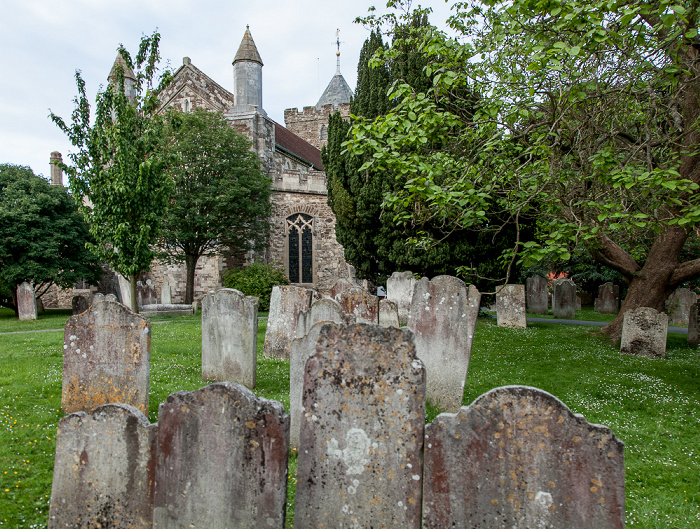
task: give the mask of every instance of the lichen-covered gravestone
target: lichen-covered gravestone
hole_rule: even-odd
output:
[[[351,287],[340,294],[336,299],[346,313],[352,315],[356,318],[357,323],[365,323],[378,324],[379,298],[358,287]]]
[[[128,529],[143,529],[152,527],[154,483],[154,460],[157,425],[150,425],[146,416],[131,406],[120,404],[109,404],[100,407],[89,413],[79,412],[64,417],[59,421],[56,448],[48,527],[49,529],[69,527]]]
[[[346,313],[338,302],[333,299],[327,298],[322,298],[313,302],[308,310],[304,310],[299,313],[297,320],[297,325],[295,333],[296,338],[300,338],[306,335],[313,326],[319,322],[333,322],[345,324],[355,323],[355,316]]]
[[[201,528],[283,528],[285,517],[289,428],[289,417],[279,402],[258,398],[244,386],[225,382],[210,385],[194,392],[183,391],[170,395],[159,409],[154,526],[162,529]]]
[[[276,286],[272,289],[269,314],[267,323],[263,353],[267,356],[273,356],[284,359],[288,359],[291,340],[296,339],[296,332],[297,320],[300,312],[308,310],[315,298],[316,292],[310,288],[291,286]]]
[[[575,318],[576,304],[576,287],[572,280],[566,279],[560,279],[553,282],[553,297],[552,308],[554,317],[562,319],[571,319]]]
[[[342,278],[337,280],[329,292],[329,296],[333,299],[337,299],[338,295],[339,295],[344,291],[354,286],[352,282],[351,282],[346,279]]]
[[[481,296],[478,290],[472,284],[468,288],[460,279],[450,276],[439,276],[429,280],[424,277],[416,284],[407,327],[414,332],[417,355],[424,363],[427,374],[427,397],[447,411],[457,411],[461,405]]]
[[[527,305],[527,309],[530,313],[539,314],[548,314],[548,287],[547,280],[543,277],[539,275],[535,275],[526,279],[526,287],[527,297],[526,301]]]
[[[150,365],[151,324],[148,320],[116,302],[101,300],[96,295],[93,303],[87,311],[72,317],[67,321],[64,332],[62,406],[64,412],[89,411],[100,405],[110,403],[124,403],[134,406],[144,414],[148,413],[148,404]]]
[[[424,528],[491,529],[495,527],[565,529],[623,529],[625,517],[625,498],[623,445],[608,427],[588,423],[583,416],[573,414],[561,401],[539,389],[522,386],[496,388],[476,399],[470,406],[461,408],[458,414],[442,414],[426,427],[424,461]]]
[[[620,353],[651,357],[665,357],[668,326],[668,316],[664,313],[659,313],[655,309],[647,307],[641,307],[624,313]]]
[[[17,287],[17,305],[19,320],[34,320],[38,319],[38,312],[34,289],[31,284],[24,282]]]
[[[697,347],[700,340],[698,322],[698,304],[697,302],[690,306],[688,327],[687,344],[692,347]]]
[[[255,387],[256,379],[258,314],[258,298],[247,296],[235,289],[224,288],[217,291],[207,293],[202,302],[202,380],[229,381],[245,385],[251,389]]]
[[[73,297],[71,302],[72,308],[72,315],[76,315],[86,311],[89,307],[89,300],[84,296],[78,295]]]
[[[416,357],[411,334],[408,330],[361,324],[349,326],[326,324],[321,330],[314,355],[307,360],[304,377],[303,403],[294,523],[295,529],[326,527],[380,527],[420,528],[422,487],[421,450],[423,438],[425,403],[425,374],[422,364]]]
[[[497,287],[496,292],[497,322],[498,327],[519,328],[527,328],[525,289],[523,285],[508,284]]]
[[[379,325],[386,327],[399,327],[400,325],[398,307],[395,302],[387,299],[379,299]]]
[[[396,303],[398,308],[399,323],[403,325],[407,324],[414,290],[417,281],[414,277],[412,272],[408,271],[402,272],[394,272],[387,280],[387,299]]]
[[[670,325],[684,326],[688,325],[688,320],[690,308],[693,304],[697,302],[697,295],[693,292],[686,288],[679,288],[668,297],[667,303]]]
[[[606,314],[616,314],[619,312],[620,304],[619,286],[609,282],[607,282],[599,287],[598,292],[598,297],[595,303],[595,311]]]

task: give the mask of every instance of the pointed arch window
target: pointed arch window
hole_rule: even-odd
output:
[[[313,217],[307,214],[297,213],[287,217],[286,222],[288,242],[288,269],[289,279],[291,283],[313,283]]]

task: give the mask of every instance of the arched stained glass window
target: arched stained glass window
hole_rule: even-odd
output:
[[[288,247],[288,265],[289,279],[291,283],[313,283],[313,217],[302,213],[298,213],[287,217]]]

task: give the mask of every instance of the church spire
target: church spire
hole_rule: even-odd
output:
[[[262,69],[263,63],[253,39],[248,26],[246,26],[246,30],[233,62],[234,93],[234,113],[239,114],[254,112],[258,112],[265,115],[262,104]]]
[[[340,46],[341,42],[339,38],[340,29],[336,29],[336,47],[337,67],[336,72],[331,81],[321,96],[316,105],[317,110],[326,105],[332,105],[337,109],[340,104],[349,103],[353,96],[353,93],[342,75],[340,71]]]
[[[249,61],[258,63],[263,67],[263,63],[260,56],[247,24],[243,38],[233,61],[234,66],[238,61]]]
[[[337,49],[336,53],[337,59],[337,68],[336,75],[340,75],[340,45],[341,43],[339,39],[339,34],[340,30],[338,28],[336,31],[336,41]]]

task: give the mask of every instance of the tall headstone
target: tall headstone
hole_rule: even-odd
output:
[[[59,420],[55,457],[48,527],[52,529],[71,527],[107,527],[117,529],[144,529],[152,527],[154,483],[155,445],[157,437],[157,424],[151,425],[145,415],[135,408],[124,404],[108,404],[97,408],[90,413],[80,412],[66,416]]]
[[[87,311],[68,319],[64,329],[62,407],[65,412],[88,411],[106,403],[124,403],[134,406],[144,414],[148,413],[148,404],[150,365],[151,325],[147,319],[133,312],[119,303],[105,300],[98,302],[97,297]]]
[[[350,324],[355,323],[355,316],[345,313],[338,301],[328,298],[323,298],[312,302],[310,308],[299,313],[297,320],[297,325],[295,333],[296,338],[300,338],[306,335],[313,326],[319,322],[333,322],[345,324]]]
[[[22,282],[17,288],[17,304],[19,320],[34,320],[38,319],[38,312],[34,289],[33,289],[32,285],[27,282]]]
[[[693,292],[686,288],[679,288],[670,295],[667,300],[667,304],[669,317],[669,321],[670,325],[683,326],[687,326],[690,307],[697,302],[697,295]]]
[[[157,293],[154,285],[153,284],[152,279],[148,278],[146,279],[137,281],[137,301],[139,307],[147,305],[157,304],[158,300]]]
[[[379,325],[386,327],[399,327],[400,325],[398,307],[395,302],[387,299],[379,299]]]
[[[407,324],[413,295],[413,291],[417,282],[412,272],[408,271],[402,272],[394,272],[387,280],[387,299],[396,303],[398,308],[399,323],[403,325]]]
[[[352,315],[356,318],[357,323],[365,323],[378,324],[379,298],[358,287],[352,287],[339,294],[337,300],[345,312]]]
[[[447,411],[457,411],[461,405],[481,296],[478,290],[472,284],[468,288],[460,279],[450,276],[439,276],[429,280],[424,277],[415,286],[408,324],[408,328],[414,332],[416,353],[425,365],[427,376],[427,397]]]
[[[582,415],[575,415],[558,399],[539,389],[522,386],[508,386],[491,390],[455,414],[442,414],[426,427],[424,462],[424,528],[490,529],[496,527],[564,529],[623,529],[625,524],[624,446],[607,427],[588,423]]]
[[[315,297],[315,291],[307,288],[288,285],[290,286],[275,286],[272,290],[263,352],[267,356],[273,356],[284,359],[289,359],[290,342],[296,337],[297,320],[300,313],[309,309]]]
[[[548,284],[545,278],[539,275],[537,275],[526,278],[526,289],[527,297],[526,301],[527,305],[527,311],[534,314],[548,314]]]
[[[641,307],[624,313],[620,353],[651,357],[665,357],[668,326],[668,316],[664,313],[659,313],[655,309],[647,307]]]
[[[210,385],[194,392],[181,391],[170,395],[159,409],[154,526],[162,529],[199,528],[229,528],[267,527],[280,529],[284,528],[287,484],[287,464],[289,445],[289,417],[279,402],[258,398],[244,386],[224,382]]]
[[[688,327],[687,344],[692,347],[697,347],[700,341],[698,321],[698,304],[697,302],[690,306]]]
[[[131,307],[131,298],[132,300],[131,291],[130,279],[126,278],[120,274],[116,274],[118,284],[121,303],[128,307]]]
[[[339,295],[344,291],[354,286],[352,282],[340,277],[336,282],[331,289],[328,295],[333,299],[337,299],[338,295]]]
[[[619,312],[620,304],[620,287],[610,282],[607,282],[599,287],[598,292],[598,297],[595,302],[595,311],[605,314],[616,314]]]
[[[72,315],[76,315],[86,311],[89,307],[89,303],[87,298],[85,296],[77,295],[78,296],[73,296],[72,301]]]
[[[420,528],[422,487],[421,450],[423,440],[425,401],[425,370],[416,357],[411,334],[408,330],[362,324],[347,326],[328,324],[323,326],[316,345],[316,352],[305,364],[303,400],[294,525],[296,529],[323,527],[385,527]]]
[[[202,380],[229,381],[245,385],[251,389],[255,387],[256,379],[258,315],[258,298],[247,296],[235,289],[224,288],[217,291],[207,293],[202,302]]]
[[[527,328],[526,313],[526,304],[525,289],[524,285],[506,284],[496,288],[497,325],[500,327],[517,328]]]
[[[168,305],[172,304],[172,292],[170,284],[168,282],[164,282],[161,288],[161,304]]]
[[[566,319],[574,319],[576,308],[576,287],[572,280],[562,278],[553,282],[553,299],[552,304],[553,314],[555,318]]]

